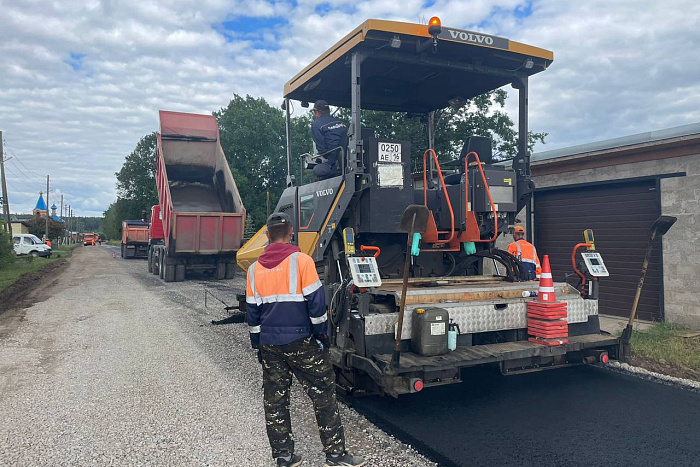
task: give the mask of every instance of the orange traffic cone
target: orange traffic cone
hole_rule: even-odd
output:
[[[556,303],[556,299],[550,264],[548,255],[544,255],[543,259],[541,276],[540,277],[538,294],[537,299],[539,302],[548,303]]]
[[[529,342],[550,346],[562,345],[568,343],[567,302],[557,302],[550,264],[548,255],[544,255],[537,300],[527,303],[527,318]]]

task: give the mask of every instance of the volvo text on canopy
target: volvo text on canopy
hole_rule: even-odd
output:
[[[436,17],[426,25],[368,19],[284,84],[284,106],[287,122],[287,186],[274,210],[290,213],[295,222],[294,237],[301,250],[314,258],[326,291],[333,344],[331,351],[340,386],[396,395],[461,381],[461,369],[488,363],[498,363],[505,374],[597,360],[603,355],[616,355],[617,340],[599,333],[596,298],[564,283],[553,286],[559,300],[567,304],[568,337],[551,346],[530,342],[527,307],[539,283],[529,280],[519,259],[494,247],[497,237],[512,230],[516,214],[529,205],[534,188],[527,148],[528,78],[547,69],[553,60],[553,52],[496,36],[442,26]],[[493,164],[491,139],[466,134],[459,159],[443,166],[433,148],[433,117],[436,110],[464,104],[468,99],[504,86],[513,86],[518,92],[518,150],[511,167]],[[292,171],[299,162],[309,167],[324,160],[324,154],[300,155],[291,153],[290,117],[291,101],[299,101],[303,107],[322,99],[332,106],[351,109],[347,137],[339,146],[339,176],[297,186]],[[423,115],[427,131],[418,177],[411,175],[410,142],[378,137],[373,129],[362,126],[363,109]],[[238,251],[237,261],[244,270],[257,259],[267,243],[263,228]],[[401,220],[408,206],[427,211],[422,237],[412,243]],[[448,349],[447,334],[460,329],[454,348]],[[495,275],[484,275],[484,262],[497,264]],[[409,277],[405,294],[401,286],[405,263]],[[402,359],[391,363],[397,351]]]

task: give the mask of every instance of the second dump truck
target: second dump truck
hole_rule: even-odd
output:
[[[157,208],[152,210],[151,224],[159,226],[150,230],[161,238],[149,238],[148,260],[149,270],[168,282],[184,280],[187,271],[206,271],[218,279],[232,278],[236,269],[235,256],[243,241],[246,212],[219,140],[218,122],[214,116],[164,111],[160,111],[160,131],[157,136],[157,155],[156,182],[159,202]]]
[[[149,237],[148,239],[149,226],[148,222],[141,220],[124,220],[122,226],[121,257],[126,259],[131,258],[146,258],[148,255]]]

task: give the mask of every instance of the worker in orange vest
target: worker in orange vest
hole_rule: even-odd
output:
[[[508,253],[518,258],[523,264],[531,280],[535,279],[539,280],[541,273],[541,265],[535,247],[530,243],[524,239],[525,231],[523,227],[519,225],[514,228],[513,236],[514,240],[508,247]]]

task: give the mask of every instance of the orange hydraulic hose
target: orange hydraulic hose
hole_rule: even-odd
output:
[[[477,162],[477,165],[481,175],[494,215],[494,233],[492,238],[488,239],[473,240],[474,243],[488,242],[491,243],[495,242],[498,236],[498,221],[497,210],[492,198],[485,174],[482,167],[479,156],[476,152],[472,151],[467,154],[465,158],[465,196],[466,200],[465,207],[465,216],[468,216],[469,206],[468,167],[468,162],[471,155],[473,154]]]
[[[379,256],[381,251],[379,247],[375,246],[369,246],[361,245],[360,248],[361,251],[373,251],[375,252],[373,256],[376,258]]]
[[[426,172],[427,168],[426,166],[428,153],[432,153],[440,180],[444,191],[451,218],[451,231],[450,237],[443,243],[449,243],[455,238],[454,218],[454,214],[451,203],[440,167],[437,156],[433,149],[429,149],[424,152],[423,159],[424,198],[424,204],[427,208],[427,177]],[[440,244],[444,241],[440,240]]]
[[[593,244],[587,243],[579,243],[574,246],[571,257],[573,270],[581,279],[582,281],[579,291],[581,294],[585,290],[585,286],[586,280],[585,275],[581,273],[581,271],[577,268],[575,259],[577,250],[581,247],[585,246],[586,247],[593,247]]]

